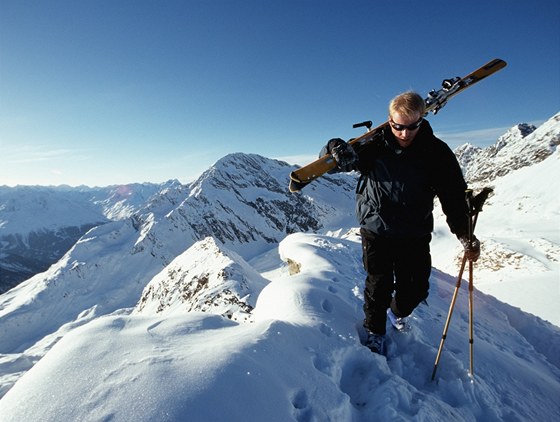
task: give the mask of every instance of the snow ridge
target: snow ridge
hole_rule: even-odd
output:
[[[154,314],[171,315],[175,313],[194,312],[206,312],[223,316],[239,322],[248,319],[255,306],[257,297],[268,282],[238,255],[218,243],[215,238],[209,237],[197,243],[176,258],[160,273],[153,278],[144,290],[135,310],[135,314]]]
[[[389,332],[388,358],[373,354],[360,344],[361,273],[356,273],[361,245],[353,239],[298,233],[289,236],[280,243],[278,256],[265,255],[251,263],[256,268],[266,268],[270,281],[260,292],[251,318],[236,321],[209,313],[191,312],[177,308],[165,314],[146,307],[140,313],[122,311],[96,319],[69,332],[0,400],[0,411],[6,421],[23,420],[171,420],[265,420],[278,421],[333,420],[366,421],[374,419],[433,420],[553,420],[560,408],[555,399],[560,383],[560,369],[535,349],[532,343],[520,334],[521,318],[511,327],[511,308],[477,291],[475,382],[468,377],[467,303],[463,296],[458,301],[439,370],[437,383],[429,381],[432,365],[454,284],[452,277],[437,271],[433,272],[430,305],[421,307],[415,312],[411,328],[407,333]],[[549,356],[559,355],[560,329],[540,320],[534,337],[550,339],[544,347]],[[279,256],[300,263],[300,273],[290,276]],[[215,252],[217,245],[204,240],[190,249],[209,247]],[[242,265],[239,271],[255,271]]]

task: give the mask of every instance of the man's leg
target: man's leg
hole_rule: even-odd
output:
[[[382,238],[362,229],[361,231],[362,237],[363,264],[367,274],[364,293],[364,307],[365,319],[364,326],[371,332],[375,334],[384,335],[386,331],[386,311],[390,304],[394,287],[393,270],[393,260],[391,254],[390,242],[386,239]]]
[[[424,300],[428,297],[429,283],[429,279],[431,272],[431,260],[429,244],[431,240],[431,234],[423,237],[403,240],[396,246],[395,251],[397,257],[395,261],[395,295],[391,303],[391,310],[398,317],[403,318],[411,314],[414,309]]]

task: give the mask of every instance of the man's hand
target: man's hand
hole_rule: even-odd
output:
[[[327,145],[328,152],[332,155],[336,162],[338,168],[345,170],[349,169],[353,164],[355,164],[358,158],[352,146],[343,140],[339,138],[334,138],[329,141]]]
[[[459,240],[463,246],[466,255],[469,260],[476,262],[480,255],[480,243],[478,239],[473,235],[472,237],[472,241],[469,242],[468,236],[463,236],[459,238]]]

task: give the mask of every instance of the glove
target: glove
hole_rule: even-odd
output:
[[[328,152],[332,155],[336,162],[338,168],[348,171],[357,161],[358,157],[352,146],[343,140],[339,138],[332,138],[327,144],[327,148]]]
[[[470,243],[467,236],[460,236],[459,240],[463,246],[467,259],[471,260],[476,263],[480,255],[480,243],[478,239],[473,235]]]

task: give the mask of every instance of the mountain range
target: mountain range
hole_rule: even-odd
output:
[[[0,185],[0,243],[2,247],[0,254],[0,293],[6,291],[35,274],[44,271],[61,258],[89,229],[108,222],[129,218],[153,195],[171,186],[180,184],[176,181],[171,181],[165,184],[135,184],[97,188],[82,187],[74,188],[66,186],[53,187],[31,186],[19,186],[15,188]]]
[[[141,184],[100,188],[0,187],[0,231],[2,284],[4,292],[0,297],[0,394],[5,394],[14,386],[33,378],[34,364],[65,349],[76,358],[68,342],[104,323],[117,324],[157,317],[159,322],[187,315],[195,333],[202,327],[242,326],[271,319],[285,320],[283,315],[290,306],[276,307],[270,291],[281,304],[288,293],[273,282],[279,274],[300,281],[310,261],[317,271],[329,262],[337,263],[349,273],[333,277],[356,280],[350,290],[351,298],[336,298],[353,304],[358,299],[362,274],[353,209],[356,174],[326,175],[307,187],[301,194],[289,194],[286,179],[295,166],[256,155],[236,153],[224,157],[192,183],[185,186],[174,180],[163,184]],[[557,274],[560,256],[557,199],[542,204],[550,191],[558,193],[558,145],[560,141],[560,112],[538,128],[524,124],[513,127],[491,147],[483,149],[465,145],[455,152],[471,187],[493,186],[495,192],[481,216],[480,235],[487,258],[482,257],[477,271],[488,280],[499,280],[486,286],[500,300],[499,285],[511,280],[514,271],[546,274],[542,289],[547,289]],[[438,218],[434,235],[434,268],[453,273],[461,250],[450,241],[441,212],[436,208]],[[311,420],[319,414],[312,410],[308,391],[301,390],[290,397],[298,420]],[[542,310],[531,308],[536,302],[528,299],[530,309],[524,309],[518,295],[506,301],[559,326],[560,316],[554,308]],[[558,370],[558,340],[547,346],[534,346],[556,375]],[[0,403],[10,409],[26,397],[17,388]],[[525,324],[532,319],[500,305],[501,312]],[[318,310],[330,315],[336,310],[333,300],[322,299]],[[298,302],[312,319],[318,317],[304,294]],[[503,224],[505,212],[510,217],[525,219],[531,226]],[[556,326],[537,318],[532,324],[557,335]],[[319,330],[325,335],[333,334],[329,324],[321,322]],[[342,388],[356,407],[357,392]],[[319,353],[314,367],[327,369]],[[341,289],[333,285],[326,290],[341,295]],[[525,183],[524,171],[531,171],[532,181]],[[306,233],[316,233],[313,238],[298,238]],[[534,230],[527,240],[519,234]],[[541,221],[541,234],[534,228]],[[484,291],[484,280],[476,287]]]

